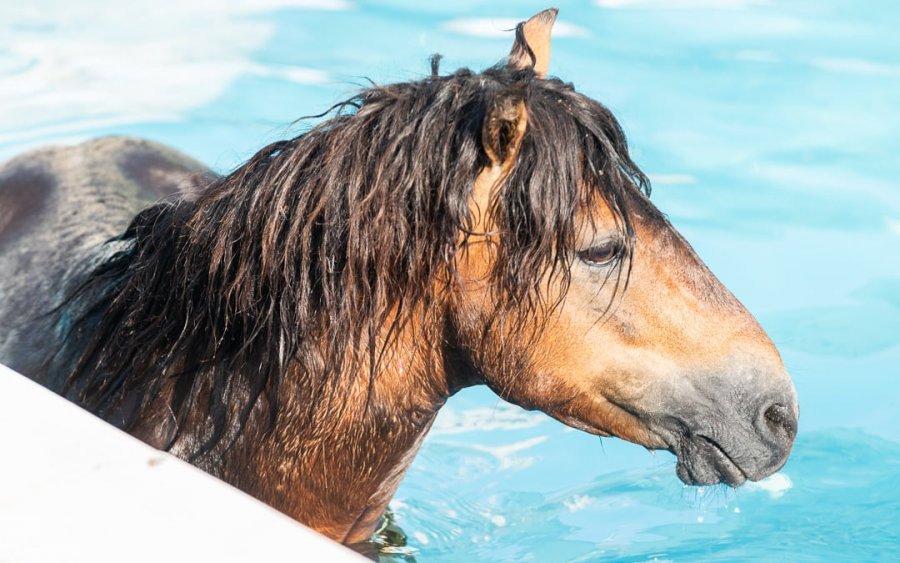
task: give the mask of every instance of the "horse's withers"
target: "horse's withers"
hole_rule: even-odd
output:
[[[76,340],[69,332],[68,318],[59,307],[90,271],[115,249],[106,244],[108,240],[121,234],[138,211],[160,199],[188,193],[197,174],[210,174],[207,167],[169,147],[141,139],[122,137],[105,137],[69,147],[46,147],[21,155],[0,166],[0,362],[58,390],[62,382],[47,379],[54,366],[47,354],[58,355],[64,340]],[[59,364],[75,360],[55,357]]]

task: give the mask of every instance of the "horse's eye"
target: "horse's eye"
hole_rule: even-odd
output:
[[[608,240],[589,248],[578,252],[578,258],[590,266],[602,266],[607,265],[613,261],[619,254],[621,249],[617,240]]]

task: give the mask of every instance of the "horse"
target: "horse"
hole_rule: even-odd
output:
[[[415,81],[367,87],[294,137],[269,144],[229,174],[219,175],[171,148],[141,139],[114,137],[29,152],[0,167],[0,361],[155,447],[171,452],[341,543],[362,543],[371,535],[442,405],[459,389],[485,384],[501,398],[597,436],[612,436],[676,454],[675,474],[687,485],[723,483],[732,486],[767,477],[785,464],[797,431],[798,399],[778,351],[756,320],[720,282],[649,199],[650,183],[630,156],[624,132],[608,108],[548,74],[554,8],[518,24],[510,56],[482,72],[441,73],[436,55],[429,75]]]

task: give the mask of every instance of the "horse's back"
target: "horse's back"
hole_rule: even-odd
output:
[[[209,173],[204,165],[168,147],[139,139],[120,137],[107,137],[68,147],[49,147],[26,153],[0,166],[0,361],[27,373],[43,360],[41,356],[53,350],[50,334],[40,334],[50,329],[54,320],[44,315],[59,303],[65,291],[101,253],[104,242],[122,232],[136,213],[153,202],[190,190],[196,183],[195,175]]]

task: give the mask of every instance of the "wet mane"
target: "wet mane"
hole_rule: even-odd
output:
[[[474,224],[470,198],[475,177],[489,163],[481,144],[483,119],[494,98],[514,90],[524,97],[529,122],[516,164],[488,210],[499,232],[496,262],[490,278],[499,313],[524,318],[545,316],[563,296],[541,294],[540,282],[549,273],[568,285],[568,263],[573,257],[578,212],[603,201],[611,208],[630,250],[632,228],[625,205],[626,191],[647,187],[646,179],[630,159],[624,136],[611,112],[558,79],[538,79],[532,71],[498,66],[477,74],[465,69],[440,77],[435,62],[432,75],[422,80],[369,88],[333,108],[331,117],[295,138],[270,144],[228,175],[213,181],[194,197],[158,204],[141,212],[115,242],[120,250],[94,270],[68,302],[84,337],[77,345],[77,362],[65,372],[68,396],[128,430],[153,400],[168,389],[175,429],[167,439],[170,447],[200,409],[212,424],[201,449],[213,447],[236,428],[239,433],[253,409],[260,407],[273,421],[278,409],[277,395],[289,365],[297,368],[311,419],[316,408],[325,408],[361,374],[373,379],[377,370],[376,338],[386,326],[401,327],[414,309],[441,315],[441,300],[454,281],[453,260]]]

